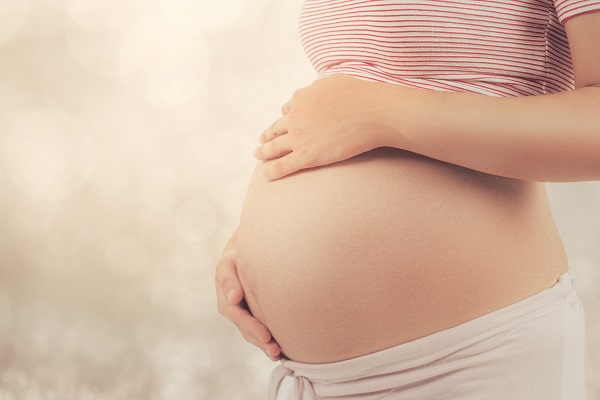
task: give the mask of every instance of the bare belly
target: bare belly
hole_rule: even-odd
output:
[[[462,323],[530,296],[552,285],[567,268],[566,254],[550,213],[544,184],[492,176],[396,149],[381,148],[333,165],[304,171],[274,182],[265,182],[257,176],[265,163],[258,164],[249,186],[238,231],[238,270],[251,312],[269,328],[285,356],[298,362],[323,363],[344,360],[388,348]]]

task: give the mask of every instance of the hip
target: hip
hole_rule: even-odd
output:
[[[405,399],[420,400],[436,398],[452,399],[579,400],[585,400],[585,318],[583,308],[575,290],[571,273],[567,271],[549,288],[511,305],[449,329],[381,351],[341,362],[324,364],[304,364],[284,359],[272,374],[270,397],[274,399],[285,379],[296,381],[297,398],[308,399]]]

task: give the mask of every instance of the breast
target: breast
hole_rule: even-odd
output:
[[[540,222],[545,218],[535,184],[484,174],[400,150],[380,148],[334,165],[304,171],[273,182],[265,182],[258,175],[265,163],[259,163],[249,186],[238,231],[238,270],[250,309],[271,331],[287,357],[302,362],[329,362],[369,353],[448,327],[523,296],[524,282],[539,270],[528,261],[540,256],[540,268],[548,268],[542,253],[555,254],[556,243],[551,243]]]
[[[563,27],[558,21],[553,8],[547,2],[536,0],[519,1],[513,0],[502,2],[502,8],[497,2],[477,1],[448,2],[444,1],[389,1],[305,0],[300,15],[300,35],[305,52],[314,67],[322,77],[337,73],[346,73],[365,79],[436,90],[480,93],[493,96],[515,96],[536,95],[566,90],[572,87],[572,74],[570,61],[564,58],[568,53],[568,45]]]

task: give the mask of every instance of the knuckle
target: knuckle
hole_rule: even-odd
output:
[[[226,277],[222,277],[220,280],[219,285],[217,288],[219,292],[222,296],[226,296],[227,292],[226,288],[228,287],[229,283],[229,279]]]
[[[230,320],[230,322],[240,329],[239,325],[240,323],[239,318],[234,311],[232,314],[231,309],[229,309],[229,310],[224,307],[224,313],[223,315]]]
[[[281,156],[283,154],[283,150],[280,144],[281,143],[278,143],[274,142],[272,149],[272,153],[277,157]]]
[[[273,142],[271,141],[266,143],[262,146],[262,154],[263,156],[268,158],[272,153],[274,149],[273,146]]]
[[[299,158],[298,159],[305,162],[310,160],[310,156],[311,154],[307,147],[305,146],[301,146],[303,147],[299,147],[296,152],[297,154],[295,155]]]
[[[226,272],[228,268],[228,261],[226,256],[222,256],[218,262],[216,268],[215,272],[215,276],[221,281],[223,280],[223,277]]]
[[[287,125],[288,125],[288,130],[292,130],[291,129],[290,125],[294,125],[292,124],[296,123],[296,114],[297,114],[294,110],[290,110],[285,116]]]
[[[292,96],[291,98],[292,100],[297,99],[302,97],[305,91],[305,88],[299,88],[294,91]]]

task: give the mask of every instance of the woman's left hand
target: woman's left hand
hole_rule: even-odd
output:
[[[263,178],[270,180],[277,179],[303,169],[326,165],[347,159],[381,146],[381,136],[383,129],[378,122],[377,113],[378,106],[375,83],[362,80],[343,74],[336,74],[316,81],[310,86],[297,90],[292,97],[282,108],[283,115],[261,134],[259,140],[262,145],[255,150],[255,157],[268,162],[262,173]]]

